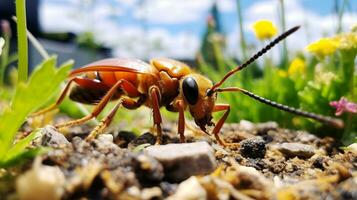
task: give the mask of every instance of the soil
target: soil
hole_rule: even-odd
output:
[[[245,121],[238,124],[225,124],[222,130],[222,138],[229,144],[225,147],[219,145],[214,138],[194,129],[188,129],[186,136],[187,142],[205,141],[213,148],[216,165],[215,169],[209,173],[199,174],[186,180],[174,181],[167,178],[165,168],[160,161],[143,153],[145,148],[154,145],[156,138],[154,134],[147,132],[138,137],[130,132],[114,132],[102,135],[97,139],[87,142],[84,138],[90,130],[88,127],[76,128],[73,134],[66,138],[60,136],[56,130],[50,127],[44,129],[43,137],[38,139],[33,145],[43,145],[51,147],[50,151],[36,158],[35,162],[31,160],[16,168],[0,172],[0,199],[16,199],[26,196],[26,190],[32,191],[33,199],[174,199],[348,199],[357,199],[357,156],[356,152],[341,149],[334,139],[329,137],[320,138],[304,131],[282,129],[274,122],[255,124]],[[163,144],[179,143],[179,139],[176,133],[176,124],[164,124]],[[47,170],[47,179],[56,173],[56,177],[52,182],[48,180],[35,181],[33,177],[38,177]],[[40,191],[48,186],[47,191],[55,191],[43,198]],[[31,172],[34,174],[31,179],[25,176]],[[21,177],[26,186],[19,184]]]

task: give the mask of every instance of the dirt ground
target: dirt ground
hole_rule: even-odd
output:
[[[229,144],[225,147],[218,144],[214,137],[203,134],[193,129],[187,129],[186,134],[187,143],[193,144],[192,149],[180,150],[183,145],[175,146],[173,152],[162,150],[157,153],[150,154],[150,148],[155,149],[158,145],[154,145],[156,138],[154,134],[147,132],[138,137],[130,132],[114,132],[102,135],[92,141],[83,140],[91,129],[85,127],[77,129],[71,136],[66,138],[49,125],[42,130],[42,137],[37,139],[33,145],[44,145],[52,148],[47,153],[16,168],[1,172],[0,187],[0,199],[160,199],[292,199],[357,199],[357,155],[355,151],[348,149],[341,149],[334,139],[329,137],[320,138],[304,131],[298,131],[279,128],[275,122],[255,124],[243,120],[239,124],[225,124],[222,131],[222,138]],[[176,127],[172,124],[165,124],[164,130],[163,144],[179,143],[179,139],[176,133]],[[166,152],[169,156],[162,159]]]

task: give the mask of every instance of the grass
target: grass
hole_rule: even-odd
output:
[[[17,24],[18,46],[18,54],[19,58],[18,63],[18,81],[19,83],[23,82],[27,82],[26,81],[28,77],[28,46],[26,32],[27,28],[26,27],[26,6],[25,1],[27,0],[16,0],[16,13],[18,20]]]

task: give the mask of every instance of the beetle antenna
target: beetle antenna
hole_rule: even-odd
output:
[[[207,93],[208,96],[211,96],[219,86],[221,86],[226,79],[235,73],[243,69],[248,66],[256,60],[263,55],[273,47],[281,41],[296,31],[300,28],[300,26],[296,26],[283,33],[276,38],[254,55],[248,60],[234,69],[228,72],[222,79],[222,80],[212,86],[210,90]]]
[[[338,128],[343,128],[344,124],[342,120],[326,116],[324,116],[317,114],[305,111],[284,105],[270,100],[259,96],[253,93],[243,89],[235,87],[231,87],[227,88],[225,88],[219,89],[221,88],[216,89],[216,92],[237,91],[242,93],[254,99],[263,103],[279,109],[290,113],[302,116],[313,119],[318,121],[332,126]]]

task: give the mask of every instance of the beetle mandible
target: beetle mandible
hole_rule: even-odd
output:
[[[56,128],[68,127],[81,124],[97,116],[102,111],[109,101],[118,100],[114,107],[110,112],[92,132],[88,135],[87,139],[92,139],[112,122],[113,117],[120,106],[129,109],[135,109],[143,105],[147,106],[153,110],[153,121],[157,131],[157,143],[161,144],[162,132],[162,119],[159,108],[164,106],[168,110],[174,112],[178,112],[178,132],[181,142],[185,142],[185,121],[184,112],[188,109],[194,120],[201,130],[207,133],[206,126],[214,126],[212,133],[220,144],[224,146],[225,142],[219,137],[219,133],[230,111],[230,104],[216,104],[217,94],[221,92],[240,92],[261,102],[291,113],[311,118],[336,127],[343,127],[343,123],[341,120],[312,113],[307,112],[274,102],[237,87],[219,88],[225,80],[232,75],[248,66],[274,46],[291,34],[298,30],[299,25],[290,29],[279,36],[245,62],[229,72],[218,83],[214,84],[207,78],[202,75],[191,70],[189,66],[181,62],[165,58],[156,58],[151,60],[149,64],[139,60],[114,58],[101,60],[92,63],[71,72],[69,81],[62,92],[58,100],[50,106],[33,114],[32,116],[40,115],[57,107],[62,101],[69,91],[70,99],[82,103],[91,104],[95,104],[93,111],[88,115],[82,118],[55,125]],[[212,121],[212,112],[226,111],[215,125]]]

